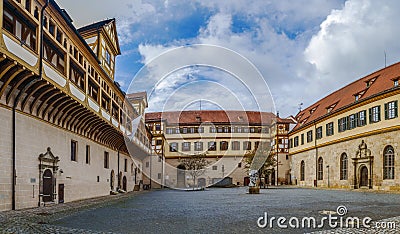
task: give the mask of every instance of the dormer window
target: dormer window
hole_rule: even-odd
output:
[[[369,88],[375,81],[378,77],[377,75],[376,77],[374,77],[364,82],[366,82],[366,87]]]
[[[365,94],[366,90],[366,89],[358,93],[354,94],[355,98],[356,103],[358,101],[359,101],[360,98]]]
[[[315,107],[310,110],[310,114],[313,114],[317,108],[318,107]]]
[[[331,105],[326,108],[327,110],[328,115],[330,113],[332,113],[330,112],[334,109],[338,102],[335,103]]]
[[[399,83],[399,80],[397,79],[395,80],[394,81],[394,87],[398,87]]]
[[[201,122],[201,117],[199,116],[197,116],[196,119],[197,122]]]

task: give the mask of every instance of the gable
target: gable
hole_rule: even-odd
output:
[[[105,34],[108,39],[111,48],[112,47],[114,50],[116,55],[120,55],[121,53],[119,45],[117,33],[116,29],[116,25],[115,20],[112,20],[112,21],[103,27],[104,31]]]

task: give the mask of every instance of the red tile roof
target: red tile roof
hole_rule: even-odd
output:
[[[278,117],[277,120],[278,123],[286,123],[293,124],[297,123],[293,120],[295,118],[291,116],[287,118],[282,118]]]
[[[293,130],[299,129],[303,126],[308,124],[321,117],[328,114],[328,108],[332,107],[330,114],[334,113],[340,109],[356,103],[355,95],[359,95],[358,102],[362,101],[387,90],[394,88],[394,80],[400,77],[400,63],[396,63],[388,67],[384,68],[353,82],[346,86],[334,92],[298,113],[296,116],[297,124]]]
[[[130,99],[139,99],[146,98],[147,100],[147,92],[144,91],[144,92],[131,93],[126,95],[127,98]]]
[[[233,111],[211,110],[203,110],[201,111],[187,111],[161,112],[147,113],[145,117],[146,121],[160,121],[161,119],[167,121],[170,125],[178,124],[182,125],[189,124],[196,124],[208,122],[213,123],[227,124],[234,123],[238,123],[261,124],[271,124],[276,117],[274,114],[267,112],[245,111]]]

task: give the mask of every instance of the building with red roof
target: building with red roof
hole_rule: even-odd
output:
[[[266,142],[270,145],[275,136],[275,132],[271,129],[276,125],[276,120],[279,119],[284,125],[292,122],[285,119],[278,118],[274,114],[266,112],[244,111],[202,110],[194,111],[155,112],[146,114],[146,124],[153,136],[153,145],[156,153],[165,157],[165,165],[164,169],[165,185],[172,187],[183,188],[189,186],[209,186],[227,177],[236,185],[247,185],[248,181],[248,171],[243,160],[244,155],[249,151],[255,150],[258,146],[260,142]],[[196,154],[205,154],[207,159],[210,163],[205,170],[205,174],[193,181],[191,177],[185,176],[186,172],[181,164],[181,159]],[[277,179],[281,182],[287,183],[284,176],[288,174],[289,160],[282,162],[286,164],[286,172],[283,168],[278,177],[277,171],[267,179],[270,184],[275,184]]]
[[[400,78],[400,63],[396,63],[357,80],[332,93],[301,111],[294,117],[297,123],[289,134],[289,140],[292,175],[293,181],[301,186],[310,186],[344,188],[367,188],[371,189],[400,190],[400,184],[399,165],[396,156],[399,149],[398,143],[400,139],[398,135],[400,127],[398,116],[398,101],[400,97],[400,88],[398,83]]]

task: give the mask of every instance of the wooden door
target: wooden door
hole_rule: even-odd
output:
[[[127,191],[127,181],[126,176],[124,176],[122,182],[122,186],[124,191]]]
[[[58,203],[64,203],[64,184],[59,184],[58,189]]]
[[[360,171],[360,187],[364,186],[368,186],[368,170],[366,166],[363,166]]]
[[[45,202],[49,202],[53,201],[53,176],[51,170],[47,169],[43,174],[43,201]]]

